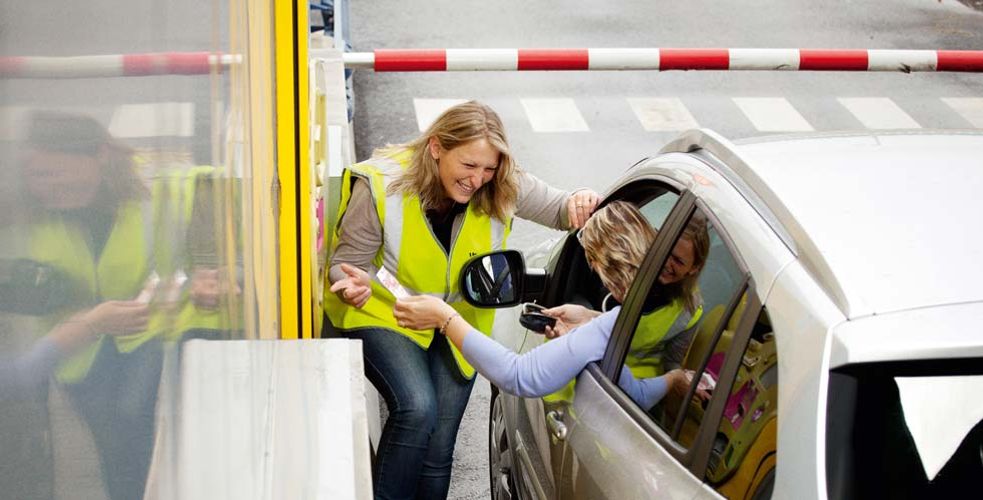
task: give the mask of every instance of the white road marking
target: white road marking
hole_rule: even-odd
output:
[[[441,114],[449,108],[468,101],[464,99],[428,99],[414,98],[414,106],[416,114],[419,131],[423,133]]]
[[[588,127],[572,98],[528,98],[521,101],[533,130],[537,132],[571,132],[590,131]]]
[[[747,117],[758,131],[767,132],[781,132],[810,131],[815,130],[805,119],[786,99],[775,97],[766,98],[732,98],[735,103]]]
[[[117,107],[110,121],[109,128],[111,135],[118,138],[134,138],[157,137],[190,137],[194,135],[194,103],[188,102],[156,102],[158,103],[127,104]]]
[[[866,128],[877,130],[922,128],[917,122],[889,98],[838,98],[839,102],[859,120]]]
[[[695,119],[679,98],[628,98],[627,100],[635,115],[646,131],[680,131],[700,127]]]
[[[983,129],[983,98],[942,98],[941,100],[970,123],[973,127]]]

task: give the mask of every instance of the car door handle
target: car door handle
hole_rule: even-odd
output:
[[[558,440],[565,440],[567,436],[567,427],[562,421],[563,417],[563,413],[556,410],[554,410],[547,413],[546,416],[547,425],[551,434]]]

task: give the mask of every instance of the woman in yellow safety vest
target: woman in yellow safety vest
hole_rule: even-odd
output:
[[[490,334],[495,311],[474,309],[463,300],[456,280],[465,262],[475,255],[504,247],[514,215],[554,228],[581,227],[597,205],[600,196],[586,188],[569,193],[557,190],[518,168],[510,154],[502,121],[490,107],[472,101],[447,109],[416,141],[386,148],[367,161],[349,167],[343,174],[338,228],[324,296],[325,325],[362,341],[367,376],[386,400],[389,412],[374,464],[374,490],[377,498],[447,498],[456,434],[473,385],[474,370],[453,346],[431,329],[411,329],[398,324],[392,313],[397,294],[429,295],[443,299],[484,334]]]
[[[46,314],[51,324],[67,319],[84,322],[95,341],[61,362],[56,378],[65,384],[74,406],[87,425],[99,454],[104,484],[110,499],[142,498],[153,445],[154,412],[162,360],[159,314],[151,314],[149,294],[157,281],[154,242],[158,232],[149,193],[134,170],[133,151],[114,140],[100,123],[88,116],[48,111],[35,113],[28,124],[25,156],[22,163],[26,213],[23,235],[30,258],[53,268],[67,281],[68,295],[67,305]]]

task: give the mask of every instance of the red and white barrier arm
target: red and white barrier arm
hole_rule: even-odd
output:
[[[241,61],[241,56],[206,52],[170,52],[162,53],[81,56],[69,57],[0,57],[0,78],[79,78],[166,75],[196,75],[207,74],[212,71],[223,72],[225,68]]]
[[[771,49],[640,48],[600,48],[588,49],[380,49],[370,53],[344,53],[345,67],[373,69],[380,72],[438,71],[623,70],[697,70],[828,71],[983,72],[983,51],[965,50]]]

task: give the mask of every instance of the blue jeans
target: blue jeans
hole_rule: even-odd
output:
[[[474,383],[462,376],[452,356],[448,341],[437,333],[428,351],[406,337],[391,330],[370,328],[347,332],[346,336],[362,340],[366,375],[384,398],[389,410],[389,416],[383,429],[373,469],[375,499],[445,499],[449,488],[454,448],[458,429]]]

